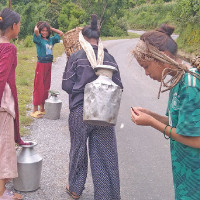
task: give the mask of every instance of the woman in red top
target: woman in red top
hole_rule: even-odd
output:
[[[14,193],[6,189],[5,185],[8,180],[14,178],[18,176],[17,169],[16,153],[15,146],[15,142],[19,144],[24,144],[20,137],[19,130],[19,125],[18,102],[16,85],[15,76],[15,69],[17,65],[17,57],[16,48],[9,40],[17,38],[18,34],[20,30],[20,18],[19,14],[5,7],[0,13],[0,120],[0,159],[1,157],[0,166],[0,199],[22,199],[22,196],[20,194]]]

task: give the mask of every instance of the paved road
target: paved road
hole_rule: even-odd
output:
[[[160,101],[157,98],[159,83],[153,81],[146,77],[142,68],[140,68],[135,60],[131,55],[131,51],[134,47],[138,39],[131,39],[129,40],[105,41],[104,44],[115,58],[119,65],[124,86],[123,98],[118,119],[118,123],[116,127],[117,133],[121,186],[121,194],[122,200],[174,200],[169,147],[169,141],[165,140],[163,135],[152,129],[147,127],[140,127],[133,124],[130,119],[130,106],[144,106],[162,114],[165,113],[167,102],[167,94],[162,94]],[[52,75],[52,84],[51,89],[58,90],[61,92],[60,98],[63,102],[60,120],[55,120],[41,119],[35,120],[31,127],[31,135],[25,138],[38,141],[37,152],[41,154],[43,158],[43,169],[40,189],[34,192],[24,193],[25,200],[66,200],[70,199],[65,191],[65,186],[67,182],[68,170],[68,158],[70,143],[67,119],[69,114],[68,105],[68,97],[66,93],[61,90],[61,80],[66,61],[64,53],[53,66]],[[83,195],[81,199],[86,200],[93,200],[93,187],[90,170]]]

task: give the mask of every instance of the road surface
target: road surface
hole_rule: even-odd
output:
[[[121,187],[121,194],[122,200],[174,200],[169,144],[169,141],[165,139],[162,134],[151,128],[137,126],[131,122],[130,115],[130,106],[143,106],[165,115],[168,93],[162,94],[160,101],[157,98],[159,83],[152,80],[144,75],[144,71],[138,64],[131,54],[131,52],[139,39],[127,39],[125,40],[104,41],[104,45],[115,58],[119,66],[122,80],[124,86],[124,90],[118,118],[118,124],[116,125],[118,145],[120,173]],[[72,199],[66,194],[65,187],[67,183],[68,169],[68,158],[70,143],[67,118],[69,113],[68,106],[68,96],[61,88],[62,74],[64,70],[66,59],[64,53],[63,56],[57,59],[57,62],[53,64],[52,73],[52,82],[51,89],[60,91],[60,98],[63,103],[61,114],[60,120],[36,119],[30,128],[31,134],[24,139],[37,141],[38,145],[36,149],[39,154],[43,157],[43,167],[40,187],[37,191],[33,192],[22,193],[26,200],[68,200]],[[93,200],[93,185],[90,170],[81,200]]]

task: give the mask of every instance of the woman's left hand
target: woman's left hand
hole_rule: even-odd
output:
[[[152,119],[153,117],[148,114],[145,114],[147,113],[141,111],[141,108],[140,110],[135,107],[132,109],[131,107],[131,119],[135,124],[140,125],[147,126],[151,126]]]

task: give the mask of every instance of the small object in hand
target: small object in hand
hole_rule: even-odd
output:
[[[134,113],[134,114],[138,115],[138,112],[137,114],[133,108],[132,106],[131,108]]]

